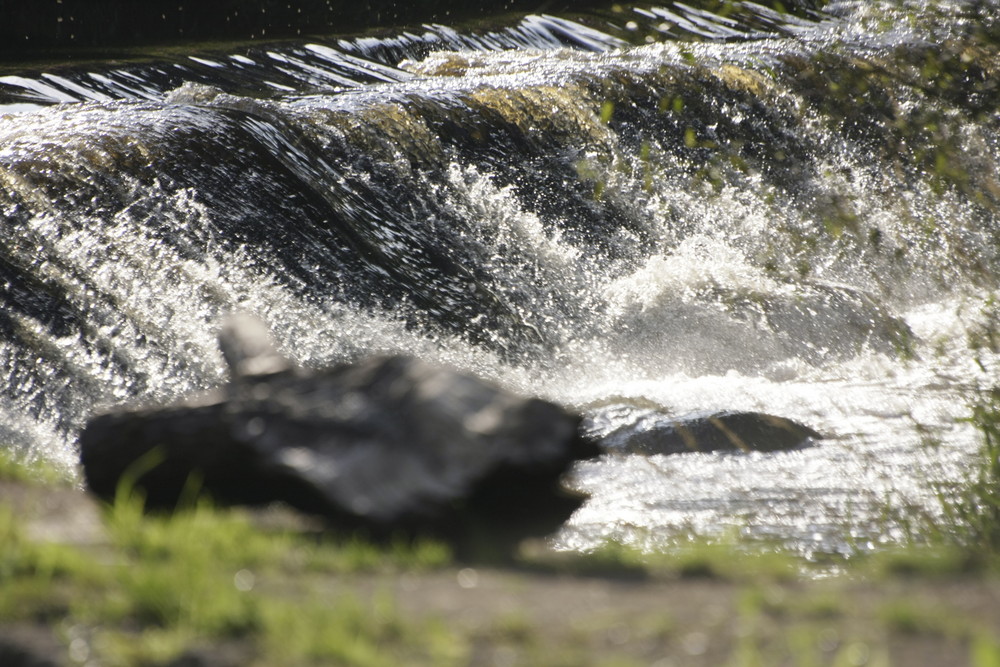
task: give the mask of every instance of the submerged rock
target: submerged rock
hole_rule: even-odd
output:
[[[81,461],[88,488],[98,496],[110,500],[123,479],[135,484],[145,494],[148,507],[173,509],[189,484],[197,484],[219,503],[258,504],[279,501],[328,519],[335,528],[364,529],[374,535],[423,532],[458,538],[472,531],[494,538],[516,539],[553,532],[585,499],[562,488],[560,478],[575,460],[595,456],[600,450],[579,436],[579,418],[546,401],[522,397],[463,373],[400,356],[375,358],[314,371],[293,368],[270,348],[266,336],[243,320],[224,329],[221,344],[234,377],[230,384],[195,402],[157,408],[116,411],[90,419],[81,436]]]
[[[621,414],[613,415],[611,421],[626,424],[603,429],[593,421],[587,426],[591,436],[604,450],[612,453],[663,454],[728,451],[733,452],[768,452],[793,450],[807,447],[823,437],[817,431],[790,419],[757,412],[723,412],[675,417],[656,410],[637,410],[629,406],[614,406],[608,412]]]

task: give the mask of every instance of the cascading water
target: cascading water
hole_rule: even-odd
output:
[[[828,436],[816,447],[795,452],[745,455],[610,456],[578,467],[573,482],[593,497],[555,540],[561,548],[586,549],[609,537],[655,546],[688,529],[707,534],[729,527],[778,538],[805,552],[843,550],[885,537],[882,515],[914,506],[933,511],[933,482],[959,479],[977,450],[975,431],[962,421],[972,392],[995,381],[1000,193],[1000,60],[995,7],[982,3],[836,3],[798,18],[745,2],[716,15],[681,4],[623,10],[600,30],[554,17],[530,17],[506,31],[464,34],[439,26],[394,38],[262,47],[234,55],[200,54],[182,61],[0,76],[9,115],[0,118],[0,300],[0,442],[72,466],[78,429],[97,410],[132,400],[162,402],[223,380],[215,338],[222,316],[236,310],[255,312],[271,326],[282,350],[302,365],[318,366],[375,352],[405,352],[450,364],[582,411],[596,435],[641,421],[653,410],[679,416],[717,410],[754,410],[796,419]]]

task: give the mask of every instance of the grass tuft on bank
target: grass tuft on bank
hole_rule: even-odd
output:
[[[976,556],[994,561],[1000,553],[1000,387],[996,387],[986,394],[973,408],[972,421],[980,431],[982,438],[982,452],[979,466],[954,495],[950,490],[942,490],[939,495],[944,513],[944,518],[939,525],[933,527],[936,540],[957,544]]]
[[[66,473],[47,461],[40,459],[33,459],[4,448],[0,442],[0,482],[6,481],[11,482],[21,482],[33,484],[63,484],[67,482]]]

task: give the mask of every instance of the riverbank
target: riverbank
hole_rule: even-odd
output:
[[[120,499],[113,508],[102,507],[75,487],[7,464],[0,487],[0,532],[5,546],[0,561],[0,652],[7,664],[196,665],[383,664],[472,665],[1000,665],[1000,579],[991,565],[971,566],[960,552],[943,548],[895,550],[830,568],[823,574],[793,556],[751,545],[688,543],[664,554],[643,556],[620,548],[589,556],[556,554],[535,543],[511,560],[456,561],[441,544],[373,546],[362,541],[332,538],[298,515],[279,509],[252,512],[198,508],[169,518],[142,517],[134,500]]]

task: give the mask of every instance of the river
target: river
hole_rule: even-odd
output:
[[[226,313],[248,310],[268,322],[282,351],[303,366],[320,366],[373,353],[404,352],[453,366],[582,412],[597,436],[663,414],[681,416],[728,410],[756,410],[797,420],[825,435],[815,446],[789,453],[612,455],[578,466],[569,483],[593,496],[553,541],[556,548],[586,550],[609,538],[654,548],[689,533],[774,538],[809,556],[863,549],[901,538],[896,517],[938,511],[937,490],[961,480],[976,460],[979,436],[965,419],[978,392],[996,382],[1000,228],[1000,26],[995,3],[925,2],[836,2],[794,15],[747,2],[724,3],[716,13],[679,3],[620,7],[582,17],[531,15],[493,29],[431,25],[387,35],[220,47],[133,61],[5,68],[0,79],[0,443],[74,470],[77,433],[89,415],[118,404],[168,401],[225,380],[215,336]]]

